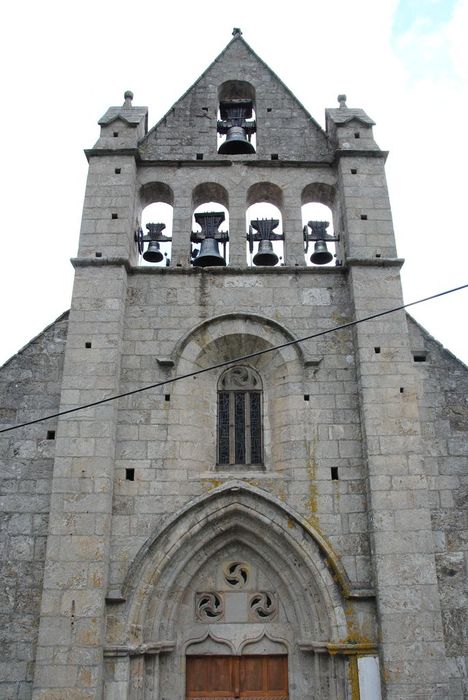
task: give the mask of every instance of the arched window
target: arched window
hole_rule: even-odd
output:
[[[139,219],[141,230],[141,235],[145,237],[145,241],[141,241],[141,248],[139,245],[139,251],[142,256],[139,264],[155,264],[159,266],[170,266],[173,216],[174,196],[172,189],[166,184],[162,182],[149,182],[142,186],[140,190],[139,208],[140,214]],[[154,237],[152,242],[147,239]]]
[[[284,263],[284,247],[282,219],[283,194],[281,188],[270,182],[260,182],[251,186],[247,193],[246,227],[250,237],[253,232],[255,241],[252,246],[249,240],[246,245],[247,257],[247,265],[263,265],[272,266]],[[265,233],[269,231],[263,240],[259,240],[262,229]],[[261,224],[264,219],[265,229]]]
[[[255,153],[256,149],[255,89],[252,85],[244,81],[236,80],[231,80],[222,84],[218,89],[219,105],[217,120],[218,144],[218,153],[227,155],[246,154]]]
[[[196,266],[214,266],[229,264],[229,212],[228,208],[229,203],[227,190],[219,184],[212,182],[206,182],[196,186],[192,194],[193,212],[191,241],[195,245],[191,245],[190,254],[192,263]],[[209,231],[215,233],[214,237],[207,244],[198,238],[198,234],[205,234]],[[203,215],[213,214],[205,224]],[[215,225],[219,222],[218,227]]]
[[[337,206],[334,187],[325,183],[316,182],[308,185],[302,190],[302,206],[301,211],[303,228],[310,237],[324,234],[324,241],[309,241],[305,247],[305,260],[307,266],[320,265],[336,265],[343,258],[338,244],[328,239],[337,237],[334,227],[334,219],[337,213]]]
[[[223,373],[218,382],[218,465],[259,465],[263,463],[262,434],[262,387],[259,375],[252,368],[245,366],[235,366]]]

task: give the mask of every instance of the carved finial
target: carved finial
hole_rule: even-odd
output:
[[[232,35],[235,36],[241,36],[242,34],[242,32],[240,28],[233,28]]]
[[[337,99],[339,103],[339,108],[342,109],[347,109],[346,101],[347,97],[345,94],[342,94],[338,95]]]
[[[134,95],[132,91],[127,90],[124,94],[125,101],[124,103],[124,107],[132,107],[132,102]]]

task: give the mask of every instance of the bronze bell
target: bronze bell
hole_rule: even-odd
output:
[[[153,263],[157,263],[162,261],[164,257],[161,252],[159,243],[157,241],[151,240],[146,251],[144,252],[142,257],[145,261]]]
[[[274,253],[273,246],[271,240],[259,240],[258,250],[256,254],[253,258],[253,264],[257,266],[275,266],[279,261],[279,259],[275,252]]]
[[[219,148],[218,153],[231,155],[234,154],[251,154],[256,152],[251,142],[247,140],[245,128],[239,126],[233,126],[228,129],[226,139]]]
[[[201,241],[200,251],[193,262],[193,267],[223,266],[226,266],[226,262],[219,251],[218,241],[213,238],[206,238]]]
[[[333,260],[333,255],[328,251],[326,242],[323,240],[317,240],[314,245],[314,251],[310,258],[311,262],[318,265],[323,265],[328,263]]]

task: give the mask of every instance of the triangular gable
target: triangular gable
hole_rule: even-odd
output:
[[[67,310],[31,339],[12,356],[5,361],[0,367],[0,381],[2,380],[1,371],[8,365],[26,353],[34,353],[34,345],[38,345],[37,354],[41,354],[41,344],[53,343],[57,340],[59,344],[61,353],[65,348],[65,342],[68,326],[69,310]]]
[[[219,101],[218,88],[225,82],[242,80],[252,85],[255,90],[255,102],[257,126],[257,154],[247,156],[251,159],[270,159],[274,153],[281,160],[302,160],[331,161],[332,151],[325,132],[282,81],[256,54],[240,35],[236,34],[214,61],[143,139],[140,145],[140,155],[143,160],[195,159],[197,154],[203,154],[204,158],[224,158],[217,154],[216,124]]]
[[[456,369],[461,371],[468,370],[468,366],[448,349],[439,341],[435,338],[412,316],[406,311],[407,321],[413,347],[413,351],[424,351],[430,347],[435,351]]]

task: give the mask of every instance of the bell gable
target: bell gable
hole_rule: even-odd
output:
[[[254,160],[311,160],[325,162],[332,160],[332,150],[325,132],[278,77],[255,53],[237,31],[231,41],[202,75],[149,132],[140,144],[140,156],[142,160],[223,160],[235,158]],[[232,148],[230,153],[223,153],[222,141],[225,134],[226,140],[244,138],[245,146],[242,153]],[[229,126],[242,123],[244,133],[239,133],[239,127],[230,133]]]

